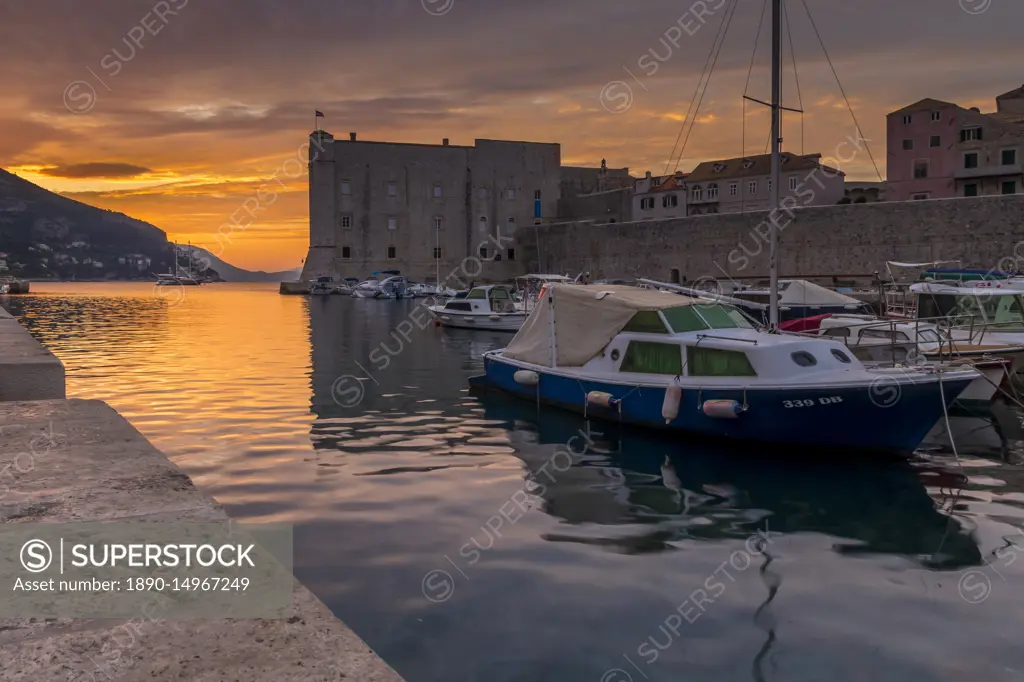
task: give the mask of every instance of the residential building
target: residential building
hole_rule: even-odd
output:
[[[364,277],[377,270],[396,269],[415,280],[430,281],[438,269],[443,280],[451,273],[467,281],[505,281],[521,273],[513,240],[517,230],[555,217],[560,188],[560,146],[556,144],[477,139],[472,146],[451,145],[446,138],[441,144],[415,144],[358,140],[355,132],[346,140],[337,140],[325,130],[310,135],[310,246],[301,277],[306,281],[321,275]]]
[[[771,202],[771,154],[702,162],[686,177],[687,203],[687,216],[772,210],[775,206]],[[835,205],[844,197],[845,173],[821,164],[821,154],[798,155],[783,151],[780,161],[782,185],[778,192],[779,202],[788,197],[796,198],[797,206]]]
[[[1024,178],[1021,155],[1024,150],[1024,86],[996,97],[997,112],[983,113],[977,107],[965,108],[953,103],[932,99],[925,99],[891,113],[887,116],[888,199],[898,201],[1020,193],[1024,190]]]
[[[653,176],[649,170],[643,178],[635,180],[632,201],[632,220],[637,221],[683,217],[687,215],[686,174],[681,171],[665,176]]]

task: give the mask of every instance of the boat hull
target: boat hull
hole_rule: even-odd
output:
[[[700,434],[709,437],[800,446],[892,452],[909,452],[914,450],[944,413],[942,398],[944,394],[947,409],[973,379],[965,378],[945,379],[942,394],[937,381],[874,384],[849,387],[783,387],[740,389],[689,388],[684,386],[677,416],[668,423],[661,416],[666,387],[613,383],[539,371],[546,368],[528,367],[538,372],[539,382],[534,386],[519,384],[513,375],[525,365],[510,362],[499,355],[489,353],[485,358],[484,385],[527,399],[600,418],[641,426]],[[701,407],[709,400],[734,400],[749,407],[733,419],[707,416]],[[617,409],[586,404],[586,395],[592,391],[605,392],[622,400]]]
[[[443,306],[431,306],[427,309],[432,313],[442,326],[452,328],[494,331],[517,332],[523,324],[528,316],[524,313],[503,313],[499,314],[475,313],[460,314],[456,312],[445,310]]]

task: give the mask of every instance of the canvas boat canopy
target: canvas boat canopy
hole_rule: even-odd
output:
[[[697,299],[676,294],[620,285],[592,285],[548,284],[545,295],[503,353],[508,358],[543,366],[552,366],[552,341],[554,341],[557,366],[581,366],[598,354],[633,318],[638,312],[663,310],[693,305],[702,302]]]
[[[783,306],[853,306],[860,307],[863,303],[857,299],[826,288],[806,280],[790,280],[783,282],[784,287],[780,295],[779,303]]]

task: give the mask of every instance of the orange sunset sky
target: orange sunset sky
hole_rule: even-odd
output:
[[[705,0],[705,24],[694,18],[692,0],[355,0],[328,2],[317,0],[95,0],[6,0],[0,25],[0,166],[55,192],[151,222],[179,241],[214,247],[217,227],[268,181],[278,190],[277,199],[247,231],[235,231],[221,258],[248,269],[281,270],[299,266],[309,240],[305,167],[294,160],[314,123],[315,108],[326,113],[321,125],[339,137],[358,130],[360,139],[469,144],[477,137],[560,142],[565,165],[629,166],[633,175],[664,172],[691,101],[720,25],[735,1],[735,12],[679,167],[686,171],[702,160],[763,152],[767,141],[768,112],[742,100],[764,0]],[[1020,26],[1024,25],[1024,1],[1007,0],[806,0],[869,142],[875,165],[865,153],[844,165],[849,179],[876,180],[885,173],[884,114],[926,96],[993,110],[995,96],[1024,83]],[[856,130],[800,0],[787,0],[793,47],[786,43],[785,105],[805,109],[802,135],[799,115],[785,116],[785,149],[828,155]],[[748,94],[768,98],[766,34],[761,34]],[[791,61],[796,56],[800,97]]]

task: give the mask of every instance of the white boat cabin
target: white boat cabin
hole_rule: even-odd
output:
[[[446,302],[443,309],[446,312],[469,314],[513,313],[518,312],[513,296],[513,292],[511,288],[505,285],[488,285],[475,287],[464,297]]]
[[[573,286],[557,288],[553,306],[547,301],[537,309],[502,355],[512,360],[550,367],[556,372],[618,382],[665,383],[678,375],[687,385],[724,386],[755,382],[759,385],[814,384],[844,381],[837,373],[864,372],[864,365],[840,342],[800,335],[770,334],[759,330],[734,306],[629,287]],[[562,318],[556,330],[555,316]]]

